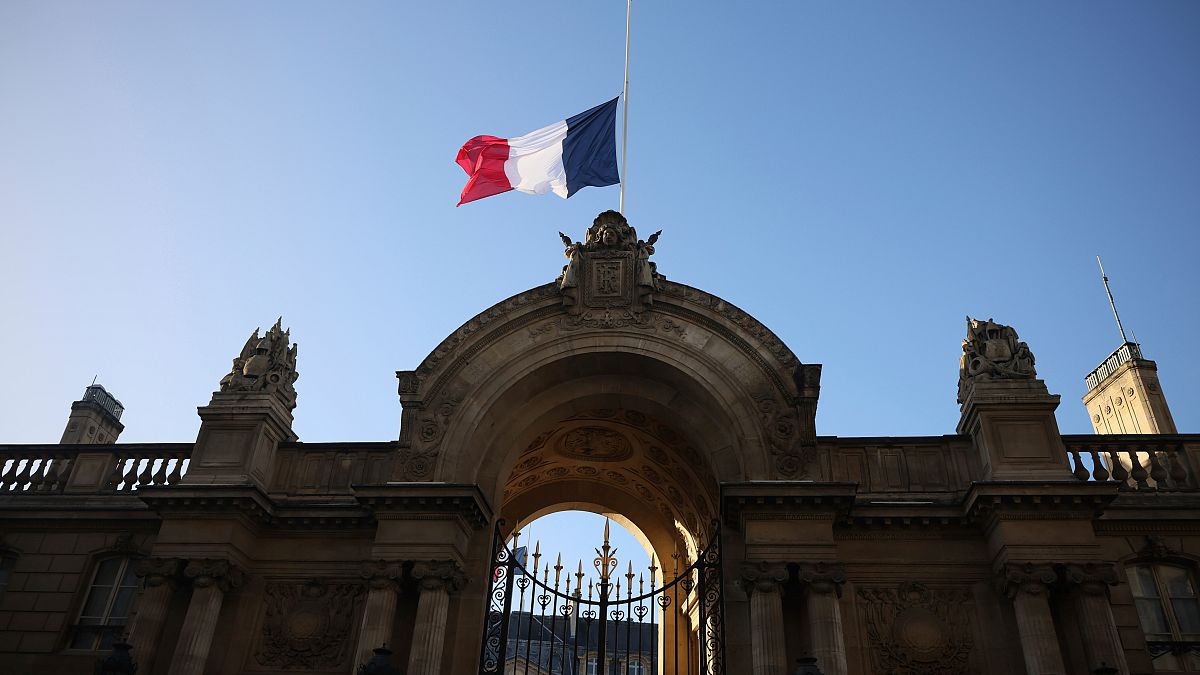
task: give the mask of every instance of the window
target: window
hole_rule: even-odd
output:
[[[640,660],[634,659],[630,661],[628,671],[630,675],[646,675],[646,670],[643,664]]]
[[[1127,572],[1140,623],[1145,634],[1156,671],[1200,672],[1200,602],[1197,598],[1191,575],[1187,569],[1173,565],[1156,564],[1131,566]]]
[[[136,590],[137,581],[133,561],[128,558],[111,558],[100,561],[97,565],[84,603],[77,620],[69,648],[98,651],[107,650],[124,629]]]
[[[586,675],[599,675],[598,668],[598,661],[596,657],[589,657],[587,660]]]

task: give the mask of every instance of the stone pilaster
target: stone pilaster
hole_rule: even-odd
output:
[[[1000,589],[1013,603],[1026,669],[1030,675],[1065,675],[1066,671],[1054,625],[1049,598],[1051,586],[1057,581],[1057,574],[1052,565],[1027,563],[1011,563],[1005,565],[999,580]]]
[[[372,657],[374,650],[390,640],[393,632],[399,588],[398,582],[402,575],[402,568],[400,562],[390,561],[371,561],[363,564],[361,576],[367,580],[369,587],[358,642],[354,672],[363,664],[368,662]]]
[[[204,675],[213,637],[225,593],[243,584],[244,576],[241,570],[226,560],[203,559],[190,561],[185,568],[184,576],[192,581],[193,591],[168,675]]]
[[[756,565],[748,565],[743,569],[739,583],[750,599],[750,626],[752,641],[752,652],[751,659],[753,675],[787,675],[785,639],[783,628],[782,584],[787,581],[789,575],[785,565],[761,563]]]
[[[453,561],[430,561],[415,563],[411,574],[419,583],[418,604],[415,619],[415,627],[407,675],[440,675],[450,596],[451,592],[462,588],[467,580]]]
[[[143,581],[143,590],[136,606],[130,630],[128,641],[132,646],[132,657],[148,671],[153,665],[163,626],[175,588],[183,561],[178,558],[147,558],[138,562],[136,573]]]
[[[817,664],[825,675],[847,675],[848,669],[840,606],[842,587],[846,580],[842,564],[833,562],[815,562],[799,564],[799,579],[806,589],[806,611],[811,634],[811,644],[813,655],[817,660]]]
[[[1064,580],[1071,595],[1087,660],[1087,668],[1090,673],[1103,666],[1115,668],[1120,675],[1128,675],[1129,670],[1111,608],[1108,592],[1109,587],[1118,584],[1118,576],[1113,564],[1106,563],[1066,564],[1064,571]]]

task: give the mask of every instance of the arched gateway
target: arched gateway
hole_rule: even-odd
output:
[[[467,322],[439,345],[415,370],[398,372],[403,413],[396,479],[476,485],[503,523],[499,535],[507,540],[514,525],[553,511],[576,508],[610,514],[631,525],[662,561],[681,551],[688,565],[711,543],[720,511],[720,485],[747,481],[804,478],[816,472],[814,422],[820,366],[805,365],[766,327],[724,299],[662,277],[651,260],[658,233],[642,241],[621,214],[609,210],[596,218],[582,243],[564,237],[567,262],[557,280],[500,302]],[[462,591],[461,612],[480,621],[459,619],[459,631],[446,639],[470,643],[486,617],[487,585]],[[487,581],[492,542],[481,534],[465,550],[464,570]],[[466,672],[465,655],[455,655],[454,672]],[[664,630],[678,630],[664,617]],[[679,658],[668,645],[669,661]]]

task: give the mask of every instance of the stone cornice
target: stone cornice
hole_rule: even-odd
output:
[[[788,481],[754,481],[741,483],[726,483],[721,486],[721,500],[726,523],[740,529],[747,519],[810,518],[838,520],[844,519],[852,506],[857,489],[857,483],[844,482]]]
[[[1032,482],[1020,481],[993,481],[973,483],[963,503],[963,514],[977,522],[986,523],[998,519],[1012,519],[1093,520],[1117,497],[1118,490],[1116,484],[1069,481]]]
[[[437,518],[453,517],[460,519],[475,531],[490,525],[493,514],[492,509],[477,486],[468,484],[433,483],[428,482],[408,482],[353,487],[354,497],[378,519]]]

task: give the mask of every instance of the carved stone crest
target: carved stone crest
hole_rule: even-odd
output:
[[[280,317],[271,329],[261,338],[257,327],[247,341],[238,357],[234,359],[231,371],[220,382],[220,391],[224,393],[237,392],[264,392],[277,394],[290,411],[296,407],[296,394],[293,383],[299,378],[296,370],[298,345],[290,344],[290,330],[282,330]]]
[[[973,646],[971,596],[966,590],[933,590],[920,583],[906,582],[895,588],[859,588],[857,596],[871,647],[872,672],[890,675],[958,675],[977,672],[969,660]]]
[[[996,323],[991,319],[983,321],[967,317],[967,336],[962,343],[963,353],[960,360],[959,401],[964,403],[966,387],[975,382],[1009,379],[1026,380],[1036,379],[1035,360],[1026,343],[1019,340],[1017,333],[1012,327]]]
[[[620,213],[611,210],[600,213],[587,231],[584,242],[577,242],[560,232],[568,262],[557,280],[564,304],[573,315],[583,314],[587,310],[624,310],[637,314],[652,304],[654,291],[658,290],[662,276],[657,273],[656,265],[649,260],[661,231],[655,233],[646,241],[638,240],[636,231]]]
[[[282,669],[327,670],[340,668],[346,664],[353,651],[352,635],[355,622],[357,600],[363,590],[360,584],[327,584],[314,580],[306,583],[286,582],[272,582],[267,584],[265,598],[265,613],[259,647],[255,654],[258,665]]]

